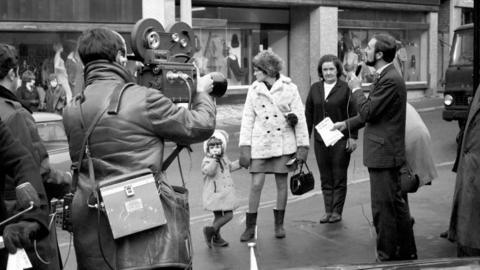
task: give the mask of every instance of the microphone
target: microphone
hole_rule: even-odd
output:
[[[40,200],[37,192],[33,186],[28,182],[26,182],[16,187],[16,192],[17,204],[22,210],[31,206],[36,206],[40,205]]]
[[[4,225],[15,219],[23,214],[28,212],[32,210],[35,205],[40,205],[40,200],[37,192],[30,182],[26,182],[16,187],[17,204],[19,208],[23,210],[12,216],[0,222],[0,226]]]

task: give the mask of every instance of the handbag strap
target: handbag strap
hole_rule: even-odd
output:
[[[77,162],[72,163],[72,168],[74,172],[72,179],[71,193],[75,193],[78,184],[78,180],[81,163],[86,153],[89,158],[89,163],[88,161],[89,169],[89,174],[91,175],[93,171],[93,164],[90,158],[90,151],[88,147],[88,141],[91,134],[104,113],[110,108],[112,107],[112,102],[110,102],[109,106],[105,107],[96,114],[87,130],[86,130],[83,138],[82,145],[81,149],[79,153],[79,157]],[[132,83],[125,84],[120,84],[116,86],[111,95],[110,100],[112,100],[123,93],[124,90],[134,84]],[[85,123],[83,117],[83,112],[82,107],[80,102],[80,120],[83,129],[85,127]],[[114,113],[118,112],[118,104],[115,108],[117,109]],[[120,100],[116,98],[117,102]]]
[[[306,162],[302,162],[300,165],[300,172],[304,171],[303,170],[303,165],[305,165],[307,169],[307,172],[311,172],[309,168],[307,163]]]

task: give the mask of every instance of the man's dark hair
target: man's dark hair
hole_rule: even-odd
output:
[[[383,54],[383,60],[388,63],[392,62],[395,57],[396,53],[396,39],[391,36],[387,34],[378,34],[373,36],[376,40],[375,49],[375,53],[380,52],[384,53]]]
[[[338,57],[332,54],[325,54],[327,55],[323,55],[320,59],[317,67],[317,71],[320,78],[323,79],[322,66],[325,62],[333,62],[334,66],[336,67],[337,73],[337,78],[339,78],[343,73],[343,69],[342,64],[338,58]]]
[[[120,36],[111,30],[106,28],[93,28],[87,30],[82,33],[78,40],[78,51],[81,61],[86,65],[90,62],[96,60],[106,60],[114,62],[118,51],[124,51],[124,45],[123,41]]]
[[[16,50],[13,46],[7,44],[1,43],[0,44],[0,79],[4,79],[7,75],[9,71],[9,70],[18,68],[18,56]]]

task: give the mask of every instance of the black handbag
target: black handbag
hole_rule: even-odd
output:
[[[414,193],[418,190],[419,186],[419,180],[417,175],[413,173],[413,172],[409,166],[405,163],[400,169],[400,180],[401,188],[402,192],[407,193]]]
[[[307,164],[305,162],[305,167],[307,168],[307,172],[303,172],[303,163],[301,163],[300,166],[299,172],[291,176],[290,181],[290,185],[291,193],[294,195],[301,195],[313,189],[314,189],[314,178],[312,173],[309,169]]]

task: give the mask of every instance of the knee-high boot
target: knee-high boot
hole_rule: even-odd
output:
[[[278,238],[284,238],[286,234],[285,235],[285,231],[283,227],[284,220],[285,210],[281,210],[273,209],[275,222],[275,237]]]
[[[240,240],[241,242],[245,242],[250,240],[254,238],[255,234],[255,230],[257,217],[257,213],[246,213],[246,228],[244,232],[242,234]]]

